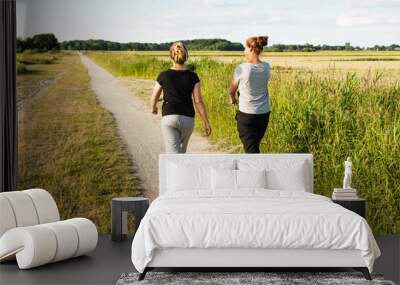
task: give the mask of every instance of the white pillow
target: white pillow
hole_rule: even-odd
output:
[[[197,167],[193,166],[189,167],[179,164],[171,163],[168,170],[169,174],[168,179],[169,189],[172,191],[180,191],[198,189],[207,189],[207,182],[204,178],[208,169],[203,167]]]
[[[295,161],[283,159],[279,160],[256,160],[245,159],[241,160],[238,160],[238,170],[253,170],[266,169],[266,175],[267,187],[265,188],[276,190],[303,191],[306,191],[308,183],[306,163],[305,161]]]
[[[214,190],[224,189],[227,190],[235,190],[236,188],[236,170],[226,169],[221,169],[211,168],[211,189]]]
[[[169,162],[167,166],[168,167],[167,171],[168,175],[167,182],[167,191],[174,191],[197,190],[211,190],[211,168],[222,169],[229,169],[234,170],[236,164],[235,160],[202,161],[193,161],[186,159],[183,160],[178,160],[173,162]]]
[[[211,173],[211,185],[212,190],[237,190],[243,188],[266,188],[267,183],[266,170],[249,170],[251,171],[243,170],[236,170],[218,169],[212,168]]]
[[[267,188],[267,172],[264,168],[260,170],[236,170],[236,175],[237,187],[238,189],[243,188]]]
[[[277,190],[301,191],[305,192],[307,187],[306,178],[304,174],[304,164],[299,164],[295,166],[284,171],[280,169],[271,169],[267,171],[267,188]]]

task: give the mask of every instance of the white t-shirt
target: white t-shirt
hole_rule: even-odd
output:
[[[250,114],[264,114],[270,112],[270,107],[268,87],[268,83],[270,76],[270,65],[266,62],[262,62],[258,64],[244,63],[238,65],[234,72],[234,79],[239,81],[238,90],[240,95],[239,98],[239,111]]]

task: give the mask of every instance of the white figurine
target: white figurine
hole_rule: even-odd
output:
[[[343,189],[352,189],[351,186],[352,167],[352,163],[350,159],[350,157],[349,156],[345,162],[345,174],[343,182]]]

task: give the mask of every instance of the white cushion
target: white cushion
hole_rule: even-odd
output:
[[[275,169],[267,171],[267,181],[268,187],[266,188],[279,190],[302,191],[306,191],[307,186],[306,179],[304,172],[303,166],[304,165],[300,164],[295,167],[289,168],[285,172]]]
[[[8,230],[15,227],[28,226],[58,221],[60,218],[57,206],[53,198],[50,193],[42,189],[28,189],[30,190],[5,192],[0,193],[0,213],[2,218],[0,222],[0,237]]]
[[[243,188],[267,188],[267,173],[265,169],[260,169],[262,170],[236,170],[236,175],[237,187],[238,189]]]
[[[235,190],[236,188],[236,170],[226,169],[221,169],[211,168],[211,189],[214,190],[218,190],[222,189],[227,190]]]
[[[73,257],[77,251],[78,247],[79,239],[78,234],[71,224],[66,221],[61,221],[57,222],[44,224],[42,225],[51,229],[56,238],[57,244],[56,252],[51,262],[55,262]]]
[[[171,162],[168,165],[168,176],[167,185],[168,191],[200,190],[207,190],[211,189],[211,168],[222,169],[235,169],[235,161],[231,160],[222,160],[214,162],[208,162],[194,163],[189,160],[183,160]]]
[[[212,168],[211,173],[211,190],[230,190],[228,191],[238,190],[244,188],[266,188],[267,184],[266,169],[258,170],[229,170],[218,169]]]
[[[29,226],[33,225],[37,225],[39,222],[37,213],[34,205],[32,200],[29,195],[20,191],[11,191],[9,192],[5,192],[1,193],[1,197],[2,196],[8,200],[13,210],[15,216],[16,224],[19,227]]]
[[[22,192],[29,195],[33,202],[39,219],[39,224],[54,222],[59,221],[60,217],[58,209],[56,204],[53,198],[50,193],[42,189],[30,189],[22,191]]]
[[[245,160],[238,160],[238,170],[260,170],[265,169],[267,172],[267,188],[277,190],[302,191],[306,191],[308,185],[307,174],[307,169],[305,161],[295,161],[284,159],[272,161],[254,160],[247,159]]]
[[[0,237],[6,232],[11,229],[16,227],[16,221],[13,210],[9,201],[4,196],[0,195]]]
[[[96,248],[98,240],[98,234],[97,229],[94,223],[88,219],[82,218],[72,218],[74,219],[65,220],[65,222],[70,224],[74,227],[78,234],[79,240],[78,247],[74,255],[74,257],[82,255],[88,253],[92,251]]]

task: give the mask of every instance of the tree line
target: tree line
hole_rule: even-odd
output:
[[[92,39],[88,40],[80,40],[66,41],[61,43],[61,47],[66,50],[98,50],[121,51],[125,50],[148,51],[158,51],[169,50],[170,46],[173,42],[159,43],[143,43],[135,42],[123,43],[101,40],[95,40]],[[192,40],[184,40],[182,41],[189,50],[204,50],[227,51],[240,51],[244,49],[243,45],[239,43],[235,43],[224,39],[196,39]]]
[[[17,38],[17,52],[21,52],[25,50],[32,50],[42,52],[57,50],[92,50],[115,51],[124,51],[128,50],[139,51],[159,51],[168,50],[172,42],[160,43],[142,43],[136,42],[122,43],[109,41],[98,39],[80,40],[64,41],[60,43],[54,34],[49,33],[45,34],[40,34],[24,39]],[[275,44],[265,48],[266,51],[281,52],[300,51],[311,52],[327,50],[350,50],[376,50],[380,51],[393,50],[400,50],[400,45],[394,44],[388,46],[380,45],[376,45],[372,47],[366,47],[352,46],[349,42],[344,45],[316,45],[308,44]],[[223,39],[196,39],[192,40],[182,40],[189,50],[227,51],[241,51],[245,49],[241,43],[233,42]]]
[[[371,47],[365,47],[353,46],[349,43],[345,43],[345,45],[325,45],[327,44],[319,45],[307,44],[302,45],[298,44],[273,44],[272,46],[265,48],[266,51],[279,52],[301,51],[304,52],[327,51],[344,51],[365,50],[388,51],[400,50],[400,45],[394,44],[386,46],[382,45],[375,45]]]

